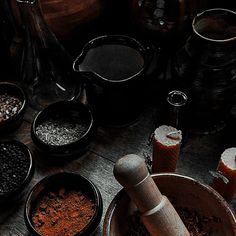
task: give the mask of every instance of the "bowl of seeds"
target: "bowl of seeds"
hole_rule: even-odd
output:
[[[234,214],[225,200],[213,189],[211,187],[189,177],[181,175],[169,173],[162,173],[160,174],[153,174],[152,177],[155,182],[162,193],[167,196],[175,208],[189,232],[191,236],[235,236],[236,228],[236,219]],[[115,197],[111,203],[106,213],[103,228],[103,236],[150,236],[147,230],[142,223],[141,218],[136,206],[130,199],[123,188]]]
[[[43,236],[53,236],[57,235],[76,236],[84,236],[93,235],[97,228],[101,220],[103,208],[102,198],[100,192],[93,182],[78,173],[66,172],[59,172],[46,177],[36,184],[30,192],[25,205],[25,222],[28,229],[32,235]]]
[[[32,124],[31,133],[32,139],[37,148],[47,154],[53,157],[60,157],[79,156],[83,154],[88,148],[91,140],[94,134],[95,129],[94,120],[92,113],[89,107],[80,102],[68,101],[59,101],[61,102],[54,103],[50,105],[37,114]]]
[[[5,82],[1,82],[0,85],[0,131],[12,130],[16,129],[20,125],[23,120],[23,116],[26,108],[26,97],[24,92],[18,85],[11,83]]]
[[[15,140],[13,141],[1,141],[0,144],[0,200],[0,204],[16,200],[21,197],[24,193],[28,184],[31,180],[33,175],[34,169],[33,161],[31,153],[27,146],[20,142]]]

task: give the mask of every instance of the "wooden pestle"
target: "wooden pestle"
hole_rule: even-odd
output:
[[[163,196],[156,185],[148,171],[144,160],[140,157],[134,154],[130,154],[123,157],[118,160],[115,165],[114,170],[114,175],[118,182],[124,187],[131,199],[136,205],[141,214],[141,218],[145,226],[149,232],[151,236],[191,236],[180,218],[178,214],[170,202],[167,197]]]

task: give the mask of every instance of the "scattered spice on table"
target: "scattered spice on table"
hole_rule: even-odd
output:
[[[86,121],[82,119],[78,121],[78,118],[74,117],[69,118],[61,117],[58,117],[54,118],[50,118],[44,121],[36,127],[36,134],[40,140],[47,144],[52,145],[58,146],[67,144],[72,143],[80,139],[86,132],[88,128],[88,125]]]
[[[12,96],[13,95],[4,94],[0,94],[0,123],[1,123],[7,120],[17,114],[20,109],[21,109],[22,105],[22,101],[16,97]]]
[[[38,201],[32,214],[32,221],[35,228],[37,232],[44,236],[73,236],[81,231],[90,221],[94,215],[96,206],[93,200],[86,194],[80,191],[68,189],[61,187],[59,189],[45,193]]]
[[[218,222],[221,220],[215,217],[201,217],[197,212],[193,210],[189,210],[188,208],[178,208],[176,209],[180,217],[184,223],[190,234],[190,236],[209,236],[213,235],[208,225],[211,221]],[[129,227],[128,231],[127,236],[150,236],[150,235],[141,221],[140,217],[137,211],[129,218]]]
[[[27,175],[29,169],[30,161],[29,159],[22,150],[22,148],[16,144],[10,143],[0,143],[0,193],[7,193],[14,190],[18,188],[21,183],[23,182]]]

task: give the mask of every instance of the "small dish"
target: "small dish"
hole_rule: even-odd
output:
[[[88,106],[80,102],[70,101],[59,101],[61,102],[54,103],[50,105],[37,114],[32,124],[31,133],[32,139],[37,148],[42,151],[54,157],[65,157],[78,155],[82,155],[88,148],[90,142],[94,134],[95,128],[95,124],[93,116],[91,111]]]
[[[29,194],[25,206],[25,222],[27,227],[29,231],[32,235],[43,236],[37,230],[32,217],[36,215],[35,210],[43,208],[37,208],[37,204],[48,194],[54,193],[54,195],[50,195],[50,199],[56,196],[55,192],[59,189],[58,196],[60,196],[60,188],[66,188],[65,193],[68,189],[76,191],[80,191],[88,196],[94,203],[95,208],[93,216],[88,220],[87,225],[79,232],[74,235],[79,236],[92,235],[96,230],[101,220],[103,209],[103,205],[102,198],[100,192],[96,186],[91,181],[77,173],[65,172],[60,172],[46,177],[35,185]],[[57,223],[52,227],[54,231],[54,229],[59,226],[66,227],[60,223],[65,219],[63,218],[57,218]],[[61,199],[65,200],[67,197],[67,195],[63,195]],[[62,212],[59,207],[57,212]],[[83,215],[80,215],[76,217],[83,217]],[[63,230],[68,230],[70,229],[63,228]],[[70,205],[74,204],[73,200]],[[47,206],[44,206],[46,210]],[[52,207],[50,204],[48,206]]]
[[[0,141],[0,164],[1,162],[0,169],[1,173],[0,196],[0,204],[7,202],[11,202],[18,199],[23,195],[27,185],[29,184],[33,176],[34,170],[33,160],[32,155],[28,147],[24,144],[18,141],[12,140],[14,141]]]
[[[27,102],[25,94],[23,90],[17,85],[13,83],[4,82],[0,82],[0,97],[1,95],[0,102],[1,106],[0,111],[0,120],[4,118],[7,113],[11,113],[7,119],[0,121],[0,132],[5,131],[12,131],[19,127],[23,120],[23,116],[25,111]],[[5,111],[1,113],[1,109],[3,109],[4,104],[8,105],[6,102],[7,98],[12,100],[12,102],[19,102],[17,107],[12,107],[12,113],[7,110],[7,112],[5,115]],[[5,98],[2,97],[5,96]]]

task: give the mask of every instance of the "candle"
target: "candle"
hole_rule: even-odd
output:
[[[232,200],[232,199],[236,193],[236,148],[228,148],[222,153],[221,158],[219,162],[217,167],[217,171],[219,175],[215,177],[211,185],[211,187],[212,187],[217,191],[224,197],[226,201],[228,201]]]
[[[177,162],[179,155],[182,137],[181,131],[176,129],[176,128],[169,126],[163,125],[156,129],[154,133],[153,142],[153,160],[152,171],[153,173],[166,172],[175,172]]]

